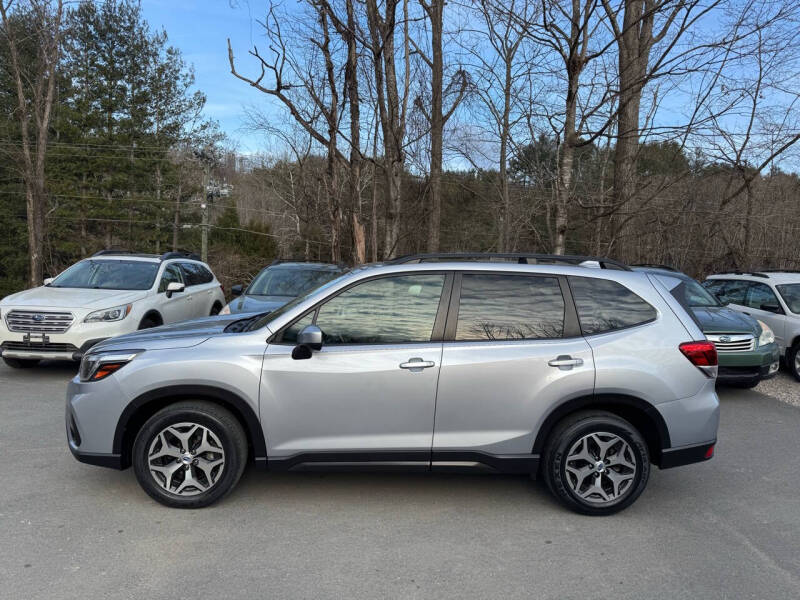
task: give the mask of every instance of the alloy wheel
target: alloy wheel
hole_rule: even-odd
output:
[[[607,432],[595,432],[584,436],[574,443],[567,454],[565,462],[566,480],[572,491],[578,498],[593,504],[605,504],[617,501],[631,490],[639,468],[635,455],[630,445],[620,436]]]
[[[148,449],[148,467],[153,478],[162,489],[180,496],[190,496],[200,494],[209,490],[219,481],[225,466],[225,455],[221,442],[215,433],[206,427],[195,423],[183,422],[164,427],[153,439]]]

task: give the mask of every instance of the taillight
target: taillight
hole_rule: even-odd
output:
[[[716,348],[712,342],[705,340],[703,341],[697,341],[687,342],[680,344],[679,349],[687,358],[694,365],[709,377],[716,377],[718,364],[718,358]]]

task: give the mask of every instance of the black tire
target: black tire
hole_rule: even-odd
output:
[[[146,493],[164,505],[177,508],[201,508],[216,502],[231,491],[239,480],[245,468],[248,454],[248,448],[246,435],[240,423],[228,410],[210,402],[200,401],[181,401],[166,407],[151,417],[138,432],[133,446],[132,461],[137,480]],[[156,451],[162,448],[156,438],[168,427],[185,423],[198,425],[209,430],[218,441],[224,456],[224,462],[216,473],[217,478],[202,492],[199,487],[189,485],[182,493],[191,495],[182,495],[177,492],[185,481],[187,471],[207,485],[210,481],[203,470],[195,466],[196,460],[188,467],[178,458],[166,457],[169,466],[178,465],[168,485],[173,489],[167,490],[164,486],[166,480],[163,475],[158,475],[151,472],[148,459],[151,447],[156,443]],[[197,437],[190,440],[189,452],[197,448]],[[203,435],[199,430],[194,436]],[[215,454],[212,459],[219,458]],[[190,430],[190,426],[183,429]]]
[[[800,341],[786,351],[786,365],[790,373],[800,382],[800,365],[798,359],[798,354],[800,354]]]
[[[32,368],[38,365],[40,361],[39,359],[26,359],[10,358],[3,357],[3,360],[6,365],[12,368],[19,369],[27,369]]]
[[[218,315],[222,308],[221,304],[217,302],[215,302],[211,309],[210,316],[214,316]]]
[[[598,516],[614,514],[631,505],[645,489],[649,477],[650,467],[649,454],[646,442],[638,431],[624,419],[605,411],[582,411],[565,418],[554,428],[544,448],[542,468],[544,479],[550,491],[559,501],[572,510],[585,515]],[[633,458],[634,470],[620,465],[610,469],[601,465],[602,473],[629,474],[633,470],[633,478],[620,484],[616,498],[594,502],[581,497],[573,488],[574,484],[586,494],[591,486],[579,487],[587,481],[594,483],[598,475],[591,472],[582,480],[566,470],[568,456],[584,437],[592,434],[605,433],[616,437],[628,444],[628,459]],[[580,459],[571,459],[571,467],[598,467]],[[602,494],[607,495],[609,485],[614,486],[607,474],[601,476],[601,487],[606,486]],[[625,445],[614,443],[608,449],[618,451]],[[591,440],[586,443],[596,445]],[[613,453],[607,457],[614,457]]]
[[[140,323],[138,329],[140,330],[152,328],[162,325],[157,319],[152,316],[145,316]]]

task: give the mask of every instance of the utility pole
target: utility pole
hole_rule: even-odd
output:
[[[201,205],[202,213],[201,238],[201,257],[202,261],[207,263],[208,259],[208,240],[209,218],[209,203],[211,196],[209,193],[210,163],[209,157],[202,153],[201,157],[204,163],[203,192],[203,201]]]

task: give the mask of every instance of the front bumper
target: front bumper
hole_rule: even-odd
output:
[[[719,367],[717,381],[721,383],[741,383],[757,381],[773,377],[777,374],[779,366],[780,352],[777,344],[771,343],[749,352],[733,353],[718,353]]]
[[[3,341],[0,345],[0,356],[8,358],[45,360],[63,360],[80,361],[83,355],[94,345],[109,338],[99,338],[88,340],[78,347],[73,344],[48,341],[44,343],[27,341]]]
[[[66,396],[65,419],[67,441],[70,451],[78,461],[89,464],[119,469],[123,468],[123,462],[120,454],[114,452],[114,436],[118,422],[124,408],[127,404],[127,400],[114,376],[95,382],[81,382],[77,376],[68,384]]]

